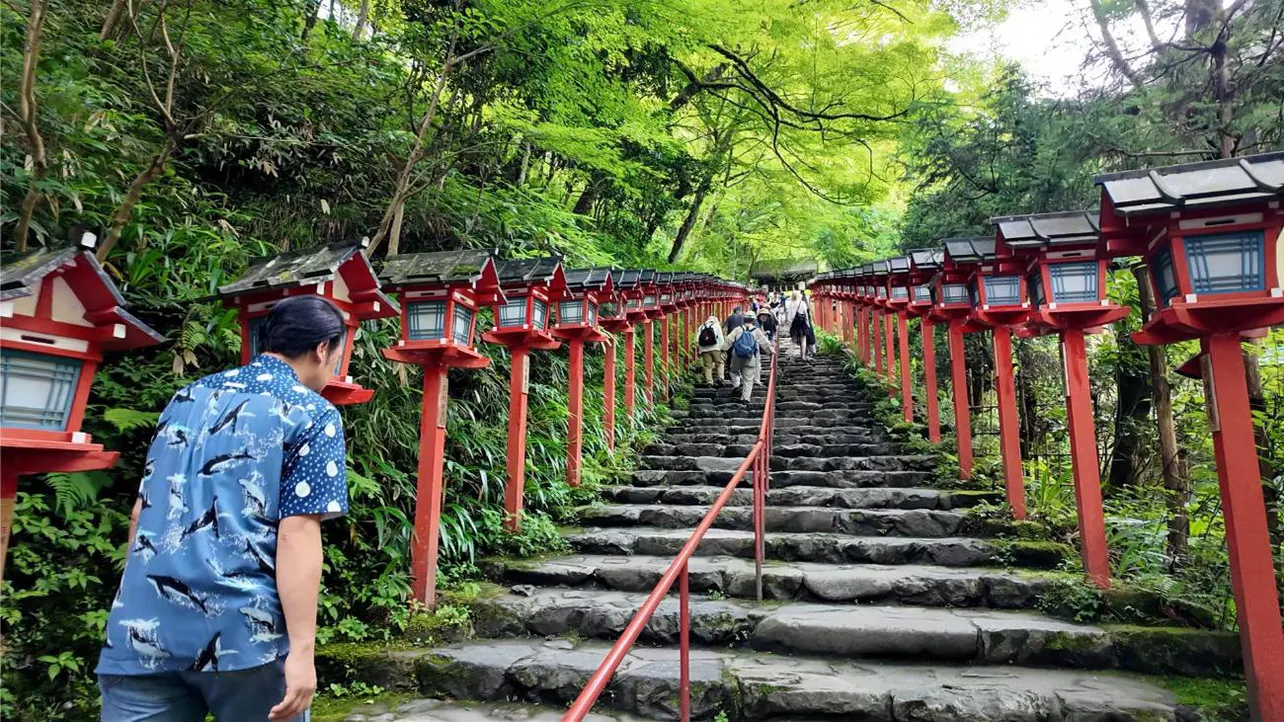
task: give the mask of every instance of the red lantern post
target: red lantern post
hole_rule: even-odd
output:
[[[612,296],[612,275],[608,268],[576,270],[565,273],[569,298],[558,302],[558,313],[553,335],[568,342],[569,350],[568,430],[567,447],[567,481],[569,486],[579,487],[581,480],[583,408],[583,364],[584,344],[605,342],[609,339],[598,326],[599,302]]]
[[[951,364],[951,381],[955,413],[955,428],[961,477],[965,479],[971,478],[974,455],[970,420],[964,334],[982,331],[984,327],[969,320],[972,311],[967,284],[974,264],[951,255],[949,250],[952,245],[966,255],[971,253],[971,240],[986,241],[987,237],[945,239],[940,270],[934,278],[934,305],[930,315],[933,320],[947,323]]]
[[[80,430],[93,378],[103,353],[135,349],[160,343],[164,338],[126,310],[127,304],[92,252],[97,238],[87,232],[74,247],[43,248],[21,255],[0,267],[0,313],[4,333],[0,334],[0,449],[0,576],[2,580],[19,477],[30,474],[86,471],[109,468],[118,457]]]
[[[400,255],[389,259],[381,269],[380,280],[386,288],[401,295],[401,337],[395,347],[383,350],[385,358],[422,367],[423,388],[413,536],[411,542],[411,598],[431,609],[435,606],[440,520],[444,495],[444,447],[447,431],[448,377],[449,368],[485,369],[491,361],[473,348],[478,305],[497,302],[501,298],[495,262],[492,251],[465,250]]]
[[[930,315],[933,307],[932,280],[940,269],[944,253],[928,249],[909,251],[910,268],[909,285],[910,302],[904,310],[908,315],[919,319],[923,357],[924,391],[929,441],[939,443],[941,439],[934,339],[934,322]]]
[[[1096,212],[1072,212],[993,218],[997,231],[998,254],[1024,263],[1031,310],[1022,333],[1033,335],[1058,333],[1061,341],[1072,466],[1084,568],[1090,580],[1103,589],[1111,585],[1103,514],[1099,466],[1084,333],[1093,333],[1128,315],[1129,309],[1110,302],[1106,294],[1106,260],[1098,256],[1098,216]]]
[[[599,320],[602,327],[614,334],[624,334],[630,352],[626,352],[627,359],[628,382],[626,386],[626,414],[631,422],[633,410],[631,398],[634,391],[632,381],[632,325],[628,313],[629,300],[637,286],[637,280],[640,272],[635,270],[612,270],[612,291],[609,297],[604,297],[599,306]],[[617,349],[613,340],[607,339],[605,347],[604,370],[604,431],[609,449],[614,449],[615,439]]]
[[[335,368],[335,376],[320,393],[336,406],[366,403],[375,393],[354,382],[349,370],[355,337],[362,321],[396,316],[399,310],[383,292],[364,251],[365,239],[359,244],[338,243],[325,246],[295,250],[283,254],[255,259],[244,276],[217,289],[226,307],[238,309],[242,331],[241,363],[245,364],[258,354],[258,328],[275,304],[284,298],[308,294],[324,297],[336,305],[343,314],[345,330],[342,340],[344,350]]]
[[[1001,445],[1007,500],[1016,519],[1024,519],[1026,515],[1013,360],[1012,331],[1023,323],[1030,310],[1021,265],[1011,259],[1000,259],[996,254],[994,237],[972,238],[966,247],[959,241],[947,242],[946,251],[951,258],[973,265],[968,287],[972,306],[971,320],[992,330]]]
[[[909,316],[907,309],[910,304],[909,288],[910,264],[908,257],[897,257],[886,260],[888,271],[887,281],[888,293],[885,307],[896,319],[896,325],[899,341],[898,353],[899,359],[899,370],[903,417],[906,422],[913,422],[913,394],[911,364],[909,354],[908,321]]]
[[[524,499],[527,418],[529,383],[529,355],[532,350],[554,350],[560,345],[548,329],[550,312],[549,305],[563,299],[566,294],[566,282],[560,256],[504,261],[497,264],[497,272],[505,300],[494,305],[495,327],[483,335],[484,340],[504,346],[509,349],[511,361],[508,447],[507,456],[507,481],[505,493],[506,528],[513,532],[519,528]]]
[[[1107,257],[1144,255],[1159,308],[1134,339],[1140,344],[1165,344],[1196,338],[1200,340],[1199,374],[1203,379],[1215,454],[1250,706],[1254,720],[1284,721],[1284,635],[1241,347],[1241,335],[1284,323],[1284,211],[1284,152],[1105,175],[1094,179],[1102,188],[1100,252]]]

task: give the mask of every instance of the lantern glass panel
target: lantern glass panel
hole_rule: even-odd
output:
[[[928,302],[932,301],[932,291],[930,287],[926,285],[917,285],[912,288],[914,292],[913,297],[915,302]]]
[[[79,360],[9,349],[0,348],[0,427],[57,431],[65,432],[82,366]]]
[[[639,297],[634,297],[636,298],[629,299],[628,306],[631,309],[636,310],[640,310],[642,307],[642,299]]]
[[[526,320],[526,310],[527,298],[526,296],[512,298],[499,307],[499,311],[498,326],[502,328],[507,327],[519,327],[525,324]]]
[[[538,330],[547,329],[548,307],[548,303],[535,297],[533,307],[533,327]]]
[[[943,303],[950,304],[968,303],[970,300],[969,288],[963,284],[943,284]]]
[[[646,307],[654,307],[656,304],[656,296],[652,295],[646,295],[642,304]]]
[[[262,315],[248,320],[248,341],[250,345],[250,358],[256,356],[260,353],[261,343],[261,331],[266,321],[266,315]]]
[[[406,316],[407,320],[407,338],[412,341],[433,340],[446,338],[446,325],[445,318],[446,300],[430,300],[428,301],[418,301],[407,304]]]
[[[1044,290],[1041,273],[1038,269],[1027,276],[1027,285],[1032,303],[1036,306],[1042,306],[1047,303],[1047,299]]]
[[[589,325],[594,326],[598,324],[598,308],[596,304],[590,301],[587,305],[589,313]]]
[[[892,288],[892,299],[908,299],[908,288],[901,286],[896,286]]]
[[[1264,265],[1265,249],[1264,230],[1234,233],[1183,237],[1193,291],[1197,293],[1232,293],[1265,289]]]
[[[1173,257],[1170,248],[1165,248],[1155,255],[1155,259],[1151,266],[1151,274],[1162,305],[1168,306],[1171,299],[1180,295],[1175,273]]]
[[[619,312],[619,306],[615,303],[602,303],[600,309],[600,315],[603,317],[609,318],[617,316]]]
[[[583,308],[584,305],[582,301],[563,301],[558,304],[559,323],[564,324],[578,324],[583,323],[584,319]]]
[[[1099,301],[1098,266],[1097,262],[1085,262],[1083,263],[1063,263],[1053,264],[1048,267],[1051,280],[1052,300],[1057,303],[1094,302]]]
[[[454,306],[452,335],[456,343],[465,346],[472,346],[472,340],[471,336],[473,325],[474,311],[464,304],[456,302]]]
[[[974,279],[967,284],[967,291],[969,303],[974,308],[980,306],[979,293],[977,287],[977,281]]]
[[[878,286],[876,294],[876,297],[881,299],[887,297],[886,287],[882,286]]]
[[[986,303],[990,305],[1015,305],[1020,303],[1020,276],[985,276],[983,280],[985,284]]]

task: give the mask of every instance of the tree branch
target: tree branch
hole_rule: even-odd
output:
[[[1106,53],[1114,66],[1132,85],[1138,88],[1142,87],[1144,83],[1142,78],[1128,63],[1124,58],[1109,26],[1109,20],[1100,0],[1089,0],[1098,26],[1101,31]]]
[[[39,186],[47,174],[47,161],[43,139],[38,127],[37,118],[38,105],[35,96],[36,73],[46,7],[45,0],[31,0],[29,17],[24,40],[22,74],[19,95],[19,113],[28,144],[32,167],[32,179],[22,202],[18,225],[15,230],[16,251],[26,252],[30,222],[41,196]]]

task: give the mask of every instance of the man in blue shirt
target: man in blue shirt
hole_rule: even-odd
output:
[[[249,365],[202,378],[177,392],[160,417],[133,512],[125,571],[108,620],[106,641],[97,669],[103,700],[102,722],[202,722],[210,711],[219,722],[305,721],[316,682],[314,654],[317,600],[322,562],[320,522],[347,512],[345,452],[341,422],[337,409],[317,393],[331,380],[342,346],[343,318],[331,302],[312,295],[279,301],[260,330],[260,354]]]

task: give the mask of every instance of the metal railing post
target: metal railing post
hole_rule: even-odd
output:
[[[680,614],[679,625],[680,669],[680,721],[689,722],[691,717],[690,690],[690,622],[689,599],[689,561],[683,563],[679,579]]]

